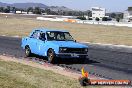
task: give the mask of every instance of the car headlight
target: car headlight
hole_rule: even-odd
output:
[[[59,51],[62,52],[67,51],[67,48],[61,47],[60,46]]]

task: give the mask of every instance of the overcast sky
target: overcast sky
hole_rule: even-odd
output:
[[[123,11],[127,9],[127,7],[132,6],[132,0],[0,0],[0,2],[11,3],[17,3],[24,2],[22,3],[29,2],[34,2],[41,3],[51,6],[64,6],[68,7],[72,9],[79,10],[87,10],[91,8],[89,7],[100,6],[98,7],[103,7],[107,9],[107,12],[118,12]]]

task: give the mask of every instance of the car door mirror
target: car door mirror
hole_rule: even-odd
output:
[[[74,42],[77,42],[75,39]]]
[[[33,38],[33,36],[30,36],[30,38]]]

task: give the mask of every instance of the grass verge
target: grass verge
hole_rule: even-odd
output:
[[[60,75],[52,72],[53,71],[47,71],[42,69],[34,68],[30,66],[25,65],[18,63],[12,62],[0,61],[0,88],[80,88],[80,86],[77,80],[73,79],[72,81],[72,79],[65,76]]]

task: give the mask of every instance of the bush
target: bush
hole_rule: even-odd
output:
[[[88,18],[88,20],[94,20],[92,18]]]
[[[107,21],[111,21],[113,19],[109,17],[108,19],[107,17]]]
[[[108,18],[107,17],[103,17],[102,20],[103,21],[108,21]]]
[[[97,16],[95,20],[98,21],[100,20]]]
[[[116,18],[116,21],[119,22],[120,20],[120,18]]]
[[[84,20],[86,20],[86,17],[77,17],[77,19]]]

